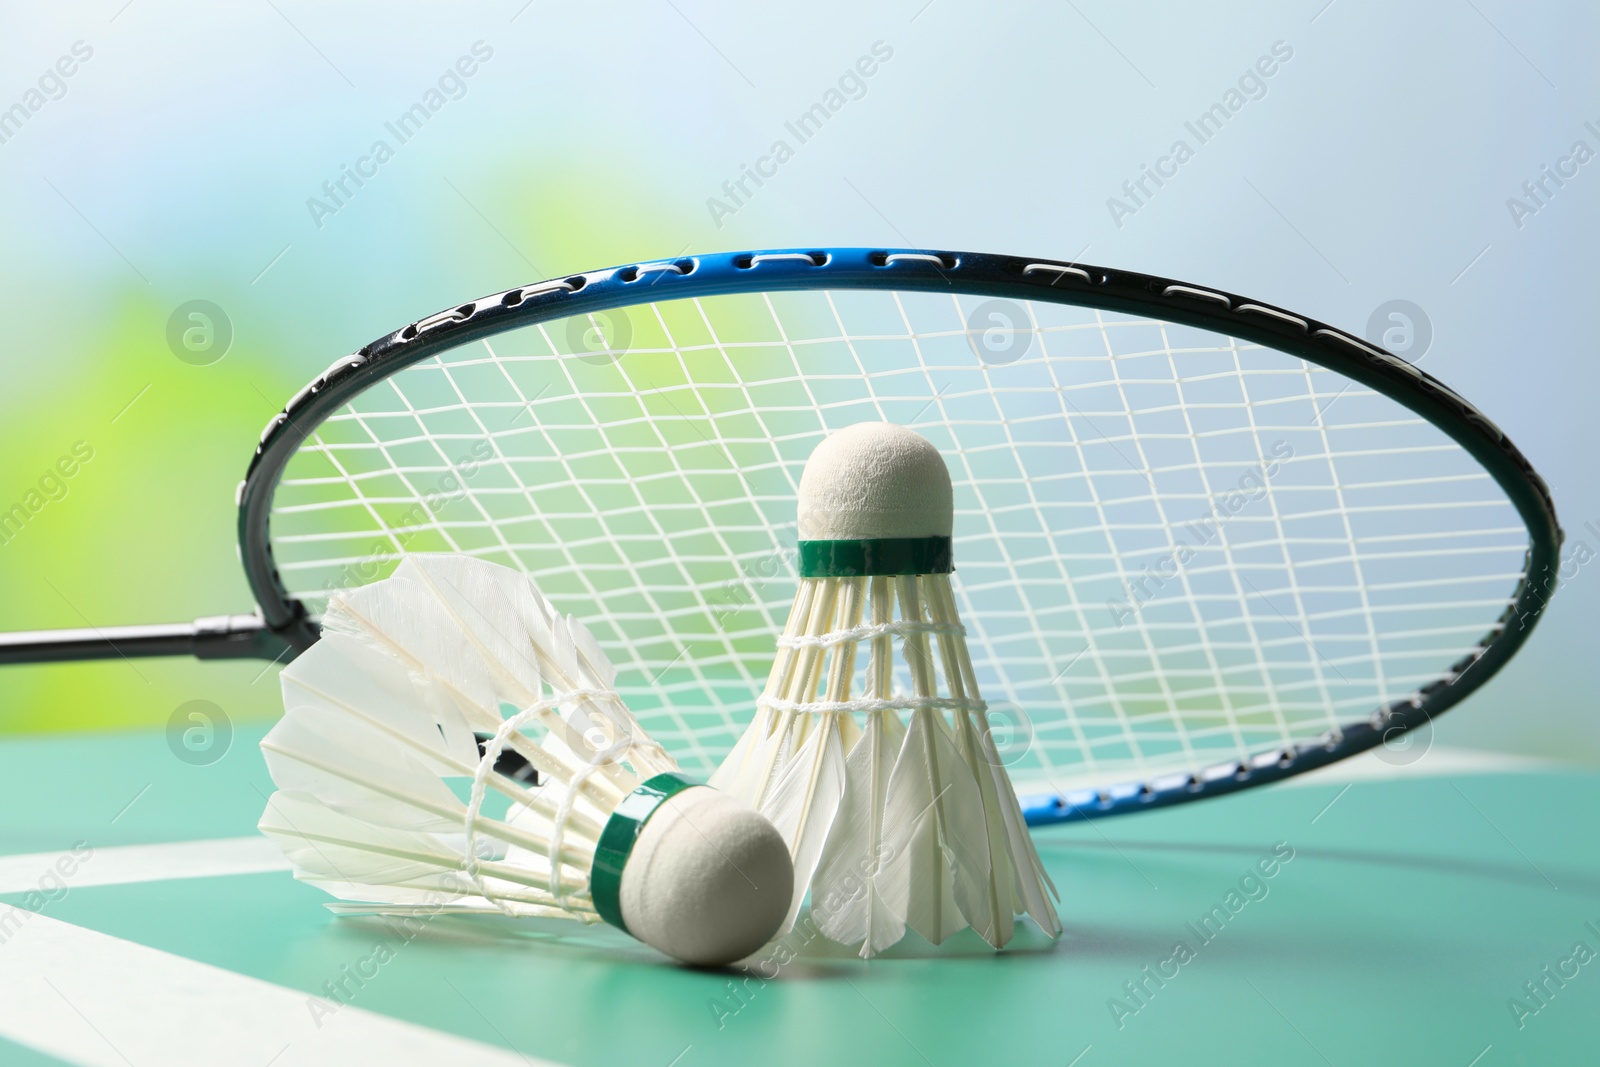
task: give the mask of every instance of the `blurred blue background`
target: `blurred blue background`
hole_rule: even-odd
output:
[[[1600,82],[1591,59],[1600,10],[1473,0],[1397,5],[1369,0],[1189,5],[928,3],[766,5],[658,0],[600,6],[518,1],[455,5],[110,0],[74,5],[5,5],[0,25],[0,193],[9,210],[0,256],[0,512],[39,493],[27,524],[0,544],[0,627],[15,629],[168,621],[250,609],[234,548],[233,493],[264,423],[333,359],[429,311],[546,276],[643,259],[744,247],[908,244],[1086,260],[1240,291],[1364,333],[1391,327],[1390,302],[1410,303],[1411,358],[1482,406],[1548,478],[1569,535],[1563,590],[1522,656],[1436,730],[1436,742],[1600,763],[1595,640],[1600,607],[1600,489],[1592,472],[1596,372],[1587,311],[1600,276],[1594,249],[1600,177]],[[275,669],[173,660],[11,669],[0,672],[0,731],[39,732],[163,724],[185,700],[212,700],[241,722],[277,713]],[[175,311],[198,299],[222,309],[217,338],[168,339]],[[794,154],[735,201],[725,190],[783,139]],[[804,144],[785,127],[837,89],[844,102]],[[1221,103],[1228,117],[1202,139],[1188,127]]]

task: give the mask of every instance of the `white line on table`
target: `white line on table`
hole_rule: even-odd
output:
[[[90,850],[86,856],[81,849],[71,856],[73,872],[61,879],[71,888],[291,870],[290,864],[279,849],[265,837],[254,836],[140,845],[97,847],[94,841],[81,842]],[[21,893],[41,888],[41,881],[69,851],[0,856],[0,893]]]
[[[0,903],[0,1014],[0,1036],[83,1067],[121,1067],[158,1062],[166,1067],[259,1067],[270,1060],[274,1067],[319,1067],[378,1062],[388,1067],[435,1067],[443,1063],[546,1067],[552,1064],[347,1005],[315,1018],[308,1008],[309,995]]]

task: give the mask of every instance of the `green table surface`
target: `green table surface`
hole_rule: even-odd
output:
[[[941,948],[905,943],[873,962],[815,942],[769,981],[676,968],[614,930],[566,924],[433,919],[349,996],[355,1008],[528,1058],[571,1064],[873,1063],[1102,1065],[1151,1063],[1496,1065],[1600,1062],[1600,960],[1575,962],[1578,942],[1600,954],[1600,772],[1550,770],[1531,773],[1455,773],[1278,787],[1162,812],[1035,832],[1060,898],[1066,934],[1053,944],[1029,927],[1015,947],[996,955],[967,931]],[[54,853],[85,841],[91,849],[249,836],[271,786],[254,743],[260,731],[241,730],[224,758],[201,767],[179,761],[161,733],[15,739],[1,743],[0,855]],[[387,927],[328,914],[322,892],[273,871],[212,877],[156,878],[112,885],[72,885],[37,909],[44,917],[313,996],[395,934]],[[148,1063],[148,1049],[120,1049],[115,1005],[79,1005],[61,1026],[91,1026],[110,1051],[90,1055],[41,1039],[39,1022],[0,1003],[0,1063]],[[74,967],[93,968],[93,949],[55,975],[24,970],[0,943],[0,987],[26,992],[39,981],[71,989]],[[230,1063],[318,1063],[315,1034],[276,1050],[241,1041]],[[160,1063],[194,1063],[183,1026],[174,1026]],[[1275,848],[1284,856],[1270,878],[1245,878]],[[1205,941],[1194,927],[1216,906],[1223,910]],[[16,891],[0,901],[30,906]],[[1543,982],[1540,1000],[1524,984]]]

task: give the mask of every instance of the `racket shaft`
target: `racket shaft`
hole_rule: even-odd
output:
[[[175,656],[193,656],[204,659],[257,659],[289,661],[297,649],[253,614],[202,618],[193,623],[89,628],[0,634],[0,665],[125,658]]]

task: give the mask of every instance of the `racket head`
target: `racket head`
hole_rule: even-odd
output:
[[[407,551],[467,551],[529,570],[561,607],[585,619],[622,669],[618,682],[638,716],[690,769],[709,770],[747,724],[793,592],[794,487],[809,451],[826,432],[875,417],[910,425],[942,448],[957,486],[956,583],[976,667],[1012,777],[1044,792],[1029,821],[1058,821],[1149,809],[1268,783],[1368,749],[1426,724],[1489,679],[1525,641],[1552,588],[1561,535],[1547,487],[1514,445],[1473,405],[1415,366],[1346,332],[1271,305],[1207,288],[1083,264],[930,250],[819,249],[701,255],[594,271],[509,290],[423,318],[338,361],[295,396],[268,426],[238,495],[241,558],[267,624],[301,648],[315,641],[318,604],[333,588],[378,579]]]

